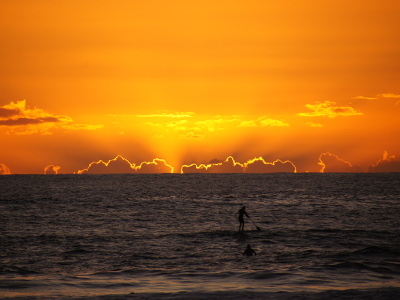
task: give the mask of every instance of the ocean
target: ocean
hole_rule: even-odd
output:
[[[400,299],[400,173],[353,174],[279,173],[275,174],[152,174],[90,175],[0,175],[0,298],[5,299],[351,299]],[[251,219],[245,217],[245,232],[239,232],[238,210],[244,205]],[[257,256],[244,256],[243,252],[249,243]]]

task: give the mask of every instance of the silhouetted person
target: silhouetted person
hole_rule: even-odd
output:
[[[239,215],[238,219],[240,224],[239,225],[239,231],[244,231],[244,226],[245,224],[244,219],[244,215],[246,215],[249,219],[249,215],[246,213],[245,209],[246,209],[244,205],[239,211],[238,210]]]
[[[250,244],[248,244],[247,247],[243,253],[243,255],[250,256],[257,255],[255,251],[251,248]]]

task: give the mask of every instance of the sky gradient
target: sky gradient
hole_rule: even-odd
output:
[[[400,1],[393,1],[217,1],[18,1],[4,0],[0,13],[0,174],[168,172],[338,172],[400,171],[400,17]]]

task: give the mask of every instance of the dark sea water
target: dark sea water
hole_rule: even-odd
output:
[[[293,299],[356,299],[368,296],[372,299],[400,299],[400,174],[171,174],[149,175],[16,175],[0,176],[0,298],[50,299]],[[237,212],[243,205],[247,206],[247,211],[255,224],[246,218],[245,233],[238,233]],[[242,256],[247,244],[251,245],[258,255],[250,257]]]

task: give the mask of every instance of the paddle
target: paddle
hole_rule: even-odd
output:
[[[254,225],[257,229],[257,231],[261,231],[261,228],[257,226],[253,220],[252,220],[250,216],[249,218]]]

